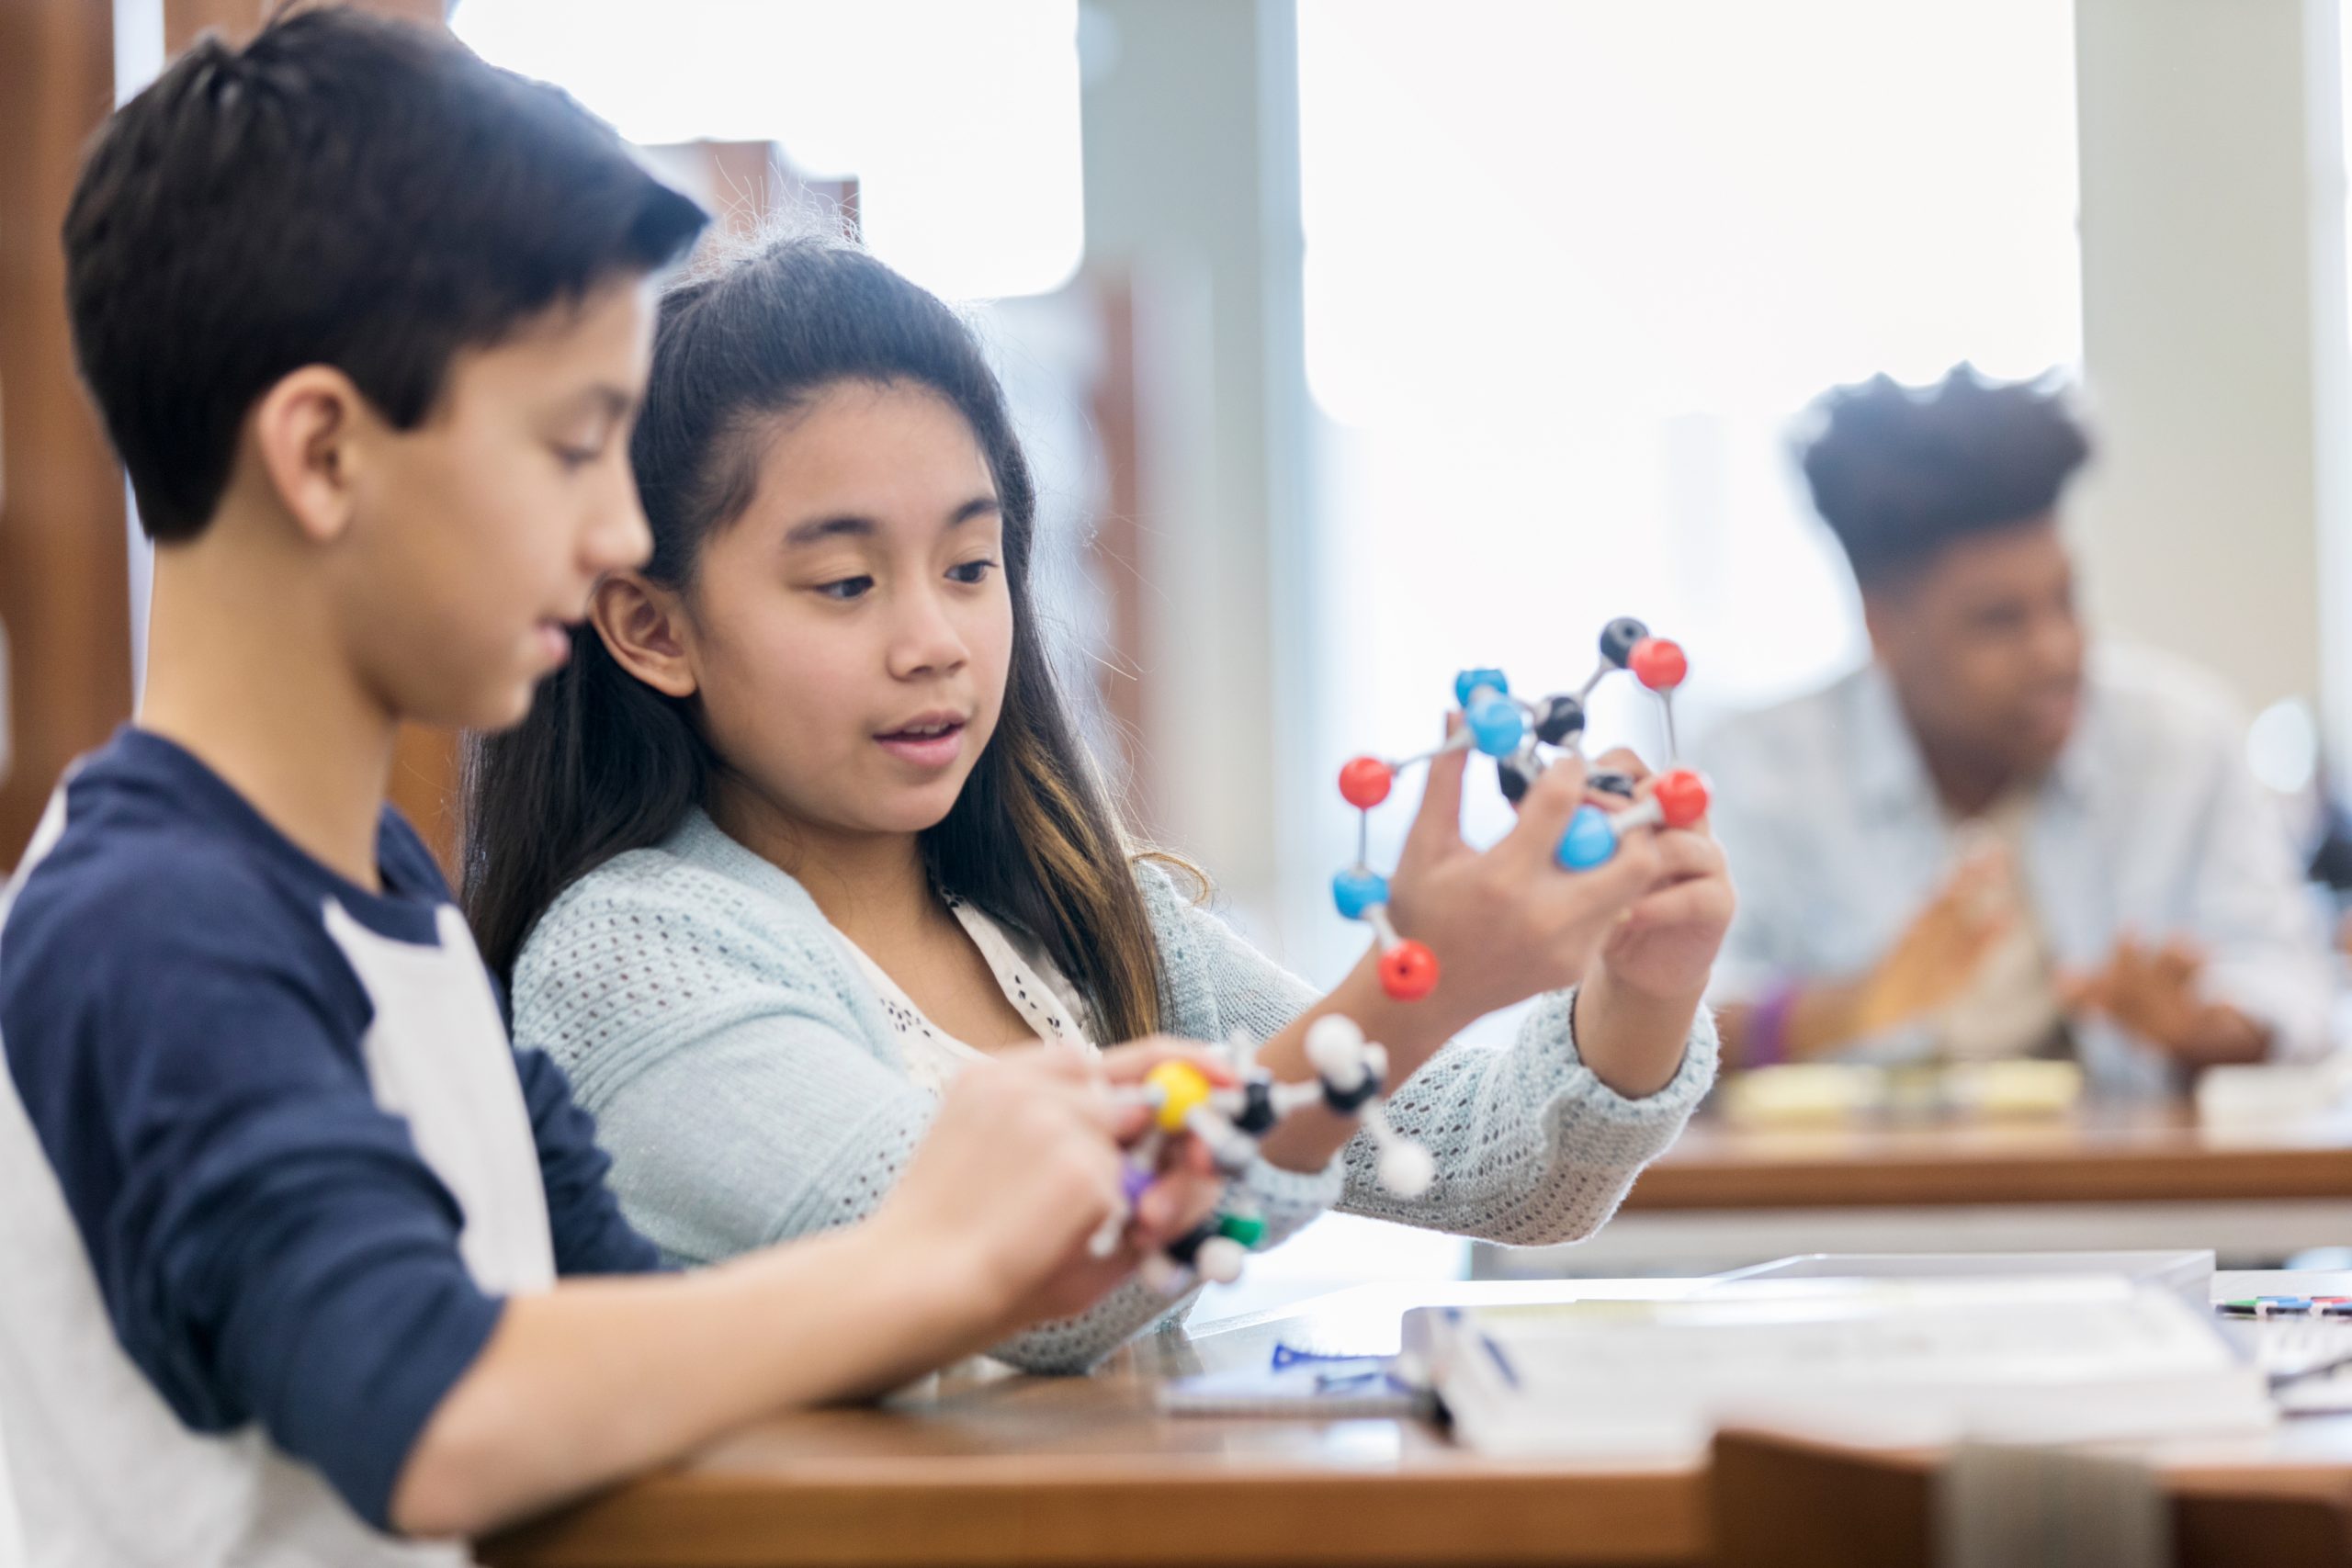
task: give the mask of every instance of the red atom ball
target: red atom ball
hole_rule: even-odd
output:
[[[1357,808],[1369,809],[1385,800],[1391,791],[1394,771],[1386,762],[1374,756],[1358,756],[1345,764],[1340,773],[1340,788],[1343,798]]]
[[[1440,966],[1432,952],[1423,943],[1407,939],[1382,954],[1379,963],[1380,978],[1385,994],[1398,1001],[1414,1001],[1430,995],[1438,982]]]
[[[1710,802],[1709,789],[1702,776],[1690,769],[1675,769],[1657,776],[1654,785],[1654,795],[1666,826],[1677,829],[1691,827],[1706,815]]]
[[[1688,659],[1679,644],[1664,638],[1649,637],[1637,642],[1630,652],[1627,664],[1645,687],[1656,692],[1669,691],[1679,686],[1688,675]]]

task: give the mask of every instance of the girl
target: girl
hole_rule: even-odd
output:
[[[517,1039],[554,1054],[600,1121],[628,1217],[675,1257],[697,1262],[858,1218],[888,1194],[949,1078],[1004,1045],[1255,1033],[1277,1077],[1306,1079],[1305,1022],[1340,1010],[1391,1049],[1392,1120],[1437,1156],[1435,1187],[1408,1202],[1379,1190],[1373,1152],[1340,1117],[1311,1111],[1284,1122],[1241,1180],[1277,1240],[1328,1206],[1513,1243],[1550,1243],[1590,1232],[1713,1081],[1716,1041],[1698,1001],[1733,904],[1720,852],[1702,832],[1635,834],[1597,872],[1560,873],[1550,853],[1584,792],[1578,767],[1544,773],[1503,842],[1474,853],[1457,831],[1464,753],[1437,763],[1392,886],[1394,921],[1443,956],[1444,984],[1409,1008],[1386,998],[1369,958],[1322,1000],[1182,895],[1160,863],[1130,852],[1053,683],[1027,592],[1035,496],[998,386],[968,329],[937,299],[843,243],[797,239],[716,265],[664,299],[633,458],[656,547],[647,567],[605,579],[571,665],[543,688],[526,724],[476,752],[468,819],[467,899],[485,956],[511,978]],[[1028,1331],[996,1353],[1032,1370],[1081,1369],[1171,1307],[1132,1280],[1081,1316]],[[1486,1011],[1550,990],[1508,1051],[1442,1048],[1451,1032]]]

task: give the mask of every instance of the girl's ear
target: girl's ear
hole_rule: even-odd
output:
[[[610,655],[628,674],[660,693],[678,699],[691,696],[698,688],[682,634],[684,610],[675,592],[653,583],[633,570],[610,572],[597,583],[591,602],[590,619]]]

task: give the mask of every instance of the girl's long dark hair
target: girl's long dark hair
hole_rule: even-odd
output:
[[[760,433],[831,386],[844,382],[911,383],[934,390],[963,414],[989,464],[1002,512],[1004,562],[1014,616],[1010,671],[999,726],[947,817],[920,839],[933,879],[1031,933],[1085,995],[1105,1041],[1135,1038],[1159,1027],[1158,962],[1144,905],[1129,867],[1128,843],[1077,733],[1042,645],[1028,588],[1036,494],[996,379],[969,328],[944,303],[854,246],[836,239],[782,239],[710,265],[662,299],[645,406],[632,437],[631,458],[655,544],[645,575],[674,590],[691,587],[703,544],[751,503],[761,457]],[[592,626],[574,632],[572,659],[541,687],[519,728],[471,741],[467,757],[462,899],[485,960],[504,981],[537,921],[567,886],[616,854],[659,842],[707,799],[718,761],[705,739],[695,704],[659,694],[620,668]]]

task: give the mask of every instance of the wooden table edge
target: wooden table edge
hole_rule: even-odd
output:
[[[635,1568],[650,1561],[673,1568],[802,1568],[806,1565],[1174,1563],[1418,1563],[1437,1561],[1689,1564],[1707,1555],[1704,1469],[1605,1471],[1476,1461],[1398,1472],[1139,1464],[1125,1457],[1091,1462],[1005,1456],[962,1456],[929,1463],[830,1463],[781,1487],[775,1473],[680,1471],[651,1478],[482,1544],[481,1560],[496,1568]]]
[[[2000,1154],[1953,1153],[1937,1157],[1837,1156],[1675,1160],[1670,1155],[1637,1178],[1622,1208],[1627,1212],[2137,1202],[2197,1202],[2352,1198],[2352,1146],[2229,1149],[2092,1148]]]

